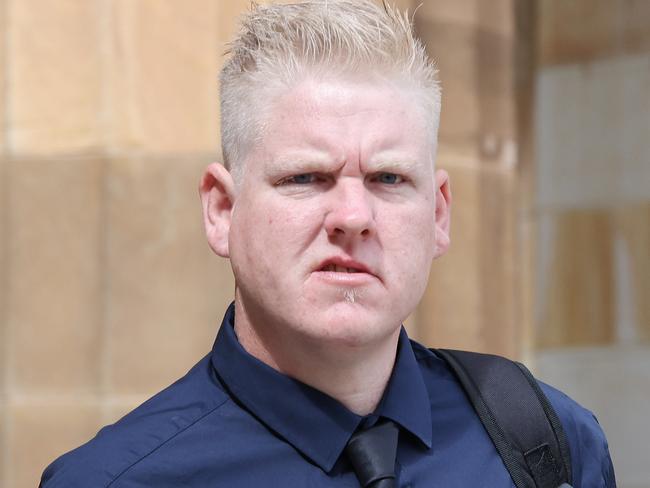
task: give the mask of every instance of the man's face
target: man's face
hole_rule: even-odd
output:
[[[238,186],[231,216],[228,246],[240,298],[249,316],[258,318],[254,326],[274,329],[264,331],[282,337],[297,333],[303,338],[362,346],[391,336],[416,306],[424,291],[435,249],[435,185],[431,133],[414,94],[387,83],[367,83],[337,80],[320,81],[306,80],[275,100],[267,118],[263,139],[246,160],[243,176]]]

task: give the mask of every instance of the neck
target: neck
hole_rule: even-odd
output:
[[[304,337],[281,326],[275,327],[266,318],[263,330],[246,310],[240,300],[235,300],[235,332],[241,345],[247,352],[274,369],[316,389],[336,399],[350,410],[359,415],[366,415],[374,411],[382,397],[390,377],[395,361],[399,331],[399,326],[392,335],[381,341],[363,345],[352,345],[308,337]]]

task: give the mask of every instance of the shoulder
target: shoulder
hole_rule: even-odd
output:
[[[556,412],[568,439],[571,455],[573,479],[575,487],[604,488],[615,487],[614,472],[605,435],[594,414],[560,391],[538,380],[539,385]],[[427,383],[434,383],[440,386],[442,380],[455,382],[460,390],[461,388],[444,360],[432,351],[416,342],[412,341],[413,350],[417,360],[428,379]],[[465,395],[461,395],[462,402],[466,401]]]
[[[615,487],[613,468],[606,437],[594,414],[579,404],[564,393],[538,380],[541,387],[557,414],[565,431],[570,446],[574,484],[578,486],[593,487]]]
[[[118,486],[113,483],[135,465],[149,456],[180,433],[190,428],[224,404],[229,399],[212,378],[211,365],[208,356],[197,364],[182,378],[141,405],[114,424],[104,427],[92,440],[60,457],[47,467],[43,474],[40,487],[45,488],[104,488],[110,486]]]

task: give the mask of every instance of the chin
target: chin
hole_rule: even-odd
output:
[[[402,322],[398,319],[387,319],[387,315],[378,311],[370,311],[358,303],[344,302],[330,307],[327,311],[321,313],[317,323],[305,324],[306,332],[315,340],[345,347],[362,347],[387,338],[400,328]]]

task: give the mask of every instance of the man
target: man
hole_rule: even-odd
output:
[[[183,378],[99,434],[92,441],[54,462],[44,473],[42,487],[329,487],[387,486],[416,487],[513,487],[508,471],[454,376],[436,354],[409,340],[401,324],[422,298],[432,260],[448,249],[451,196],[447,173],[433,169],[440,107],[440,91],[434,69],[404,16],[364,0],[315,0],[300,4],[257,7],[247,15],[221,76],[223,165],[210,165],[199,185],[208,242],[216,254],[230,259],[236,282],[235,301],[226,314],[212,351]],[[572,458],[574,487],[592,488],[614,485],[605,437],[591,414],[557,391],[543,385],[567,432]],[[366,481],[354,449],[364,442],[363,431],[393,439],[389,471]]]

